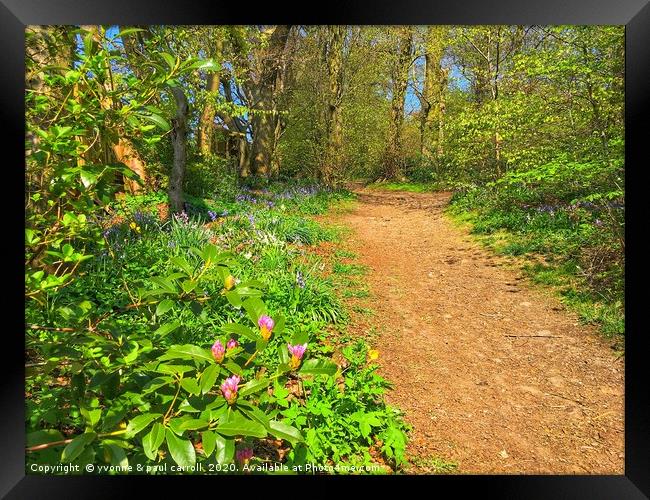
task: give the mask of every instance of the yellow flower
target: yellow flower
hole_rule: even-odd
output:
[[[130,228],[133,229],[137,228],[136,227],[136,223],[135,222],[131,222],[130,224]]]
[[[377,350],[369,350],[368,352],[368,356],[370,360],[374,360],[378,359],[379,355],[379,351]]]
[[[225,278],[224,283],[224,287],[227,289],[225,290],[230,290],[234,287],[236,282],[235,278],[231,275],[229,275]]]
[[[141,231],[141,230],[140,226],[136,226],[136,232],[140,233]]]
[[[270,339],[272,332],[272,330],[267,328],[266,326],[262,326],[260,329],[260,333],[263,339],[266,341]]]
[[[290,366],[292,370],[296,370],[300,365],[301,363],[301,359],[295,355],[292,355],[290,362]]]

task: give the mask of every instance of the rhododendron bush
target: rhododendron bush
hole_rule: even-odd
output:
[[[101,450],[113,462],[120,463],[126,460],[125,450],[135,448],[151,460],[158,461],[168,454],[179,466],[190,468],[198,461],[211,460],[217,463],[230,463],[239,455],[238,444],[244,440],[273,438],[294,445],[305,441],[302,430],[286,423],[278,414],[278,408],[268,403],[273,394],[273,385],[283,387],[291,380],[298,381],[306,377],[335,375],[338,367],[331,360],[307,357],[308,336],[298,333],[286,338],[284,331],[285,318],[279,314],[275,319],[268,315],[259,281],[248,281],[235,284],[227,265],[232,255],[218,250],[213,244],[200,249],[191,249],[197,258],[194,264],[183,258],[174,258],[177,269],[169,275],[150,278],[151,288],[139,290],[133,307],[150,319],[152,327],[149,335],[131,336],[111,333],[107,318],[92,318],[88,311],[77,319],[95,324],[95,328],[71,339],[70,346],[76,342],[93,346],[77,362],[78,376],[91,377],[83,389],[90,405],[79,410],[86,420],[85,432],[68,441],[60,458],[65,461],[73,461],[84,454],[89,458]],[[173,345],[162,352],[154,346],[158,340],[182,326],[176,322],[166,322],[165,317],[171,310],[186,308],[198,313],[204,303],[214,299],[203,290],[209,281],[225,283],[220,293],[226,297],[230,307],[242,312],[241,322],[228,322],[214,332],[215,341],[212,346],[188,344]],[[117,398],[117,406],[106,411],[99,409],[99,401],[107,397],[120,385],[131,389]],[[276,338],[275,362],[263,364],[259,355],[271,345]],[[47,450],[56,439],[31,446],[32,451]],[[31,441],[54,436],[57,432],[41,431]]]

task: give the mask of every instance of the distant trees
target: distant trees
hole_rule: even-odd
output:
[[[440,177],[494,179],[511,170],[528,168],[564,154],[574,158],[595,156],[609,164],[623,159],[623,33],[618,27],[458,26],[272,26],[31,27],[27,34],[27,89],[36,95],[65,99],[61,86],[48,84],[41,68],[51,64],[62,78],[73,73],[85,50],[102,56],[95,83],[101,85],[97,133],[79,137],[88,149],[76,162],[125,164],[135,175],[122,180],[128,191],[169,184],[180,135],[169,123],[181,123],[172,86],[184,92],[188,106],[185,128],[186,161],[217,179],[234,172],[243,183],[286,175],[315,177],[332,186],[347,177],[396,178],[406,175],[428,180]],[[190,57],[212,62],[180,73],[162,88],[151,82],[164,76],[152,70],[164,53],[162,71],[178,71]],[[150,139],[132,122],[126,126],[117,118],[132,111],[170,138]],[[56,115],[57,107],[40,108],[29,119],[44,126]],[[86,97],[82,78],[71,86],[71,96],[83,107]],[[36,151],[40,138],[30,128],[27,139]]]

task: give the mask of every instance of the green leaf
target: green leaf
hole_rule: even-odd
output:
[[[164,119],[160,116],[156,114],[150,114],[146,115],[139,115],[143,118],[148,120],[152,122],[165,132],[169,131],[171,128],[170,124]]]
[[[305,361],[299,371],[300,374],[309,375],[323,374],[331,376],[335,374],[338,368],[335,362],[323,359],[310,359]]]
[[[90,427],[94,427],[99,421],[101,417],[102,412],[101,408],[91,410],[84,408],[80,408],[80,412]]]
[[[139,28],[126,28],[118,33],[115,37],[116,38],[120,38],[125,35],[137,32],[146,31],[145,29]]]
[[[178,427],[179,430],[195,430],[203,428],[208,427],[209,423],[207,420],[199,419],[189,419],[182,422]]]
[[[273,331],[275,335],[279,335],[283,333],[286,319],[283,315],[279,314],[275,319],[275,327],[274,325]]]
[[[174,301],[173,301],[169,299],[165,299],[159,303],[156,309],[156,316],[161,316],[163,315],[171,309],[172,309],[174,305]]]
[[[152,427],[151,431],[146,435],[144,437],[142,441],[143,446],[143,450],[145,454],[149,459],[154,460],[156,459],[158,450],[164,440],[165,436],[165,428],[159,423],[155,423]]]
[[[148,427],[151,422],[163,415],[159,413],[147,413],[142,415],[137,416],[130,421],[128,425],[126,430],[126,434],[130,436],[134,436],[141,431]]]
[[[39,445],[63,440],[64,438],[61,432],[55,429],[45,429],[26,434],[26,438],[27,446],[30,447]]]
[[[222,435],[234,437],[235,436],[246,436],[262,438],[267,436],[267,431],[261,423],[246,419],[240,414],[236,414],[230,422],[219,424],[215,430],[217,432]]]
[[[203,312],[203,308],[200,303],[196,301],[192,301],[189,306],[190,310],[192,311],[195,316],[200,317]]]
[[[292,345],[296,345],[308,343],[309,337],[309,335],[307,331],[303,330],[299,330],[295,332],[291,338],[291,343]]]
[[[201,433],[202,439],[202,446],[206,457],[210,457],[215,449],[218,435],[211,431],[204,431]]]
[[[164,324],[159,327],[153,334],[153,335],[157,335],[164,336],[170,333],[175,330],[181,326],[180,322],[176,321],[173,322]]]
[[[242,305],[242,301],[239,295],[236,291],[230,291],[225,294],[226,298],[232,306],[236,308],[240,308]]]
[[[175,67],[177,59],[175,57],[168,53],[164,52],[160,52],[159,54],[165,61],[172,71]]]
[[[269,418],[259,407],[243,402],[238,401],[237,406],[238,410],[239,410],[251,419],[257,421],[263,425],[269,431]]]
[[[180,256],[175,256],[170,258],[170,261],[180,268],[181,269],[190,277],[193,273],[193,268],[185,258]]]
[[[104,444],[105,458],[111,465],[126,469],[128,466],[128,459],[125,452],[121,447],[114,444]]]
[[[215,383],[218,376],[220,372],[220,367],[216,364],[212,364],[207,367],[203,372],[201,376],[200,381],[201,394],[205,394],[211,390]]]
[[[190,66],[191,69],[195,69],[209,71],[219,71],[221,68],[219,64],[215,61],[211,59],[206,60],[202,60],[196,62]]]
[[[296,428],[279,421],[271,420],[269,423],[270,433],[277,438],[287,440],[292,444],[305,441],[300,431]]]
[[[80,177],[83,185],[87,188],[96,183],[98,179],[98,175],[92,172],[86,170],[82,170],[80,173]]]
[[[213,357],[210,350],[206,349],[190,344],[183,345],[172,345],[165,354],[158,358],[159,360],[178,359],[193,359],[201,361],[206,361],[213,362]]]
[[[168,277],[155,276],[151,278],[150,277],[150,281],[158,285],[170,293],[176,293],[177,289],[172,280]]]
[[[285,344],[282,344],[278,346],[278,352],[281,364],[289,364],[290,360],[287,347]]]
[[[196,379],[192,378],[186,378],[181,381],[181,385],[185,390],[194,395],[198,395],[201,391],[198,383]]]
[[[230,323],[222,326],[222,330],[226,333],[232,333],[240,335],[245,337],[252,341],[256,341],[260,339],[260,335],[255,332],[250,328],[236,323]]]
[[[235,455],[235,444],[234,439],[229,439],[217,434],[215,436],[216,445],[216,449],[215,460],[220,464],[232,463]]]
[[[259,317],[266,313],[266,307],[263,301],[257,297],[251,297],[242,302],[242,304],[252,322],[257,326]]]
[[[258,280],[250,279],[252,280],[247,280],[243,282],[238,285],[239,287],[250,288],[255,288],[262,289],[266,288],[266,285],[262,282]]]
[[[61,462],[66,463],[71,462],[77,458],[91,442],[93,442],[98,435],[94,432],[88,432],[78,436],[71,441],[64,449],[61,456]]]
[[[223,364],[231,373],[241,376],[243,371],[241,367],[236,363],[230,360]]]
[[[196,457],[195,450],[190,440],[178,437],[169,429],[166,430],[166,440],[171,457],[176,463],[182,467],[193,467],[196,463]]]
[[[184,365],[176,365],[166,364],[160,363],[155,370],[161,373],[176,374],[180,374],[192,371],[196,369],[194,366]]]
[[[198,283],[196,281],[192,280],[184,280],[181,285],[183,290],[185,293],[189,293],[193,291],[196,287]]]
[[[239,390],[239,395],[243,397],[244,396],[258,392],[263,389],[267,387],[271,382],[271,380],[267,378],[263,379],[257,380],[252,380],[243,385]]]

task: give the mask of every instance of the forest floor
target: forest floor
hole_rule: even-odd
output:
[[[379,352],[379,373],[395,385],[387,394],[388,402],[404,411],[406,420],[412,427],[408,449],[410,465],[406,472],[423,473],[440,471],[440,461],[457,465],[457,473],[499,474],[503,473],[624,474],[624,359],[617,356],[595,327],[583,325],[550,294],[525,282],[522,274],[506,258],[494,256],[442,214],[451,193],[420,193],[374,190],[355,186],[358,200],[353,209],[328,216],[328,220],[352,229],[345,246],[356,253],[361,264],[366,265],[370,297],[362,300],[375,314],[354,314],[352,332],[365,337],[373,327],[380,333],[370,341]]]

